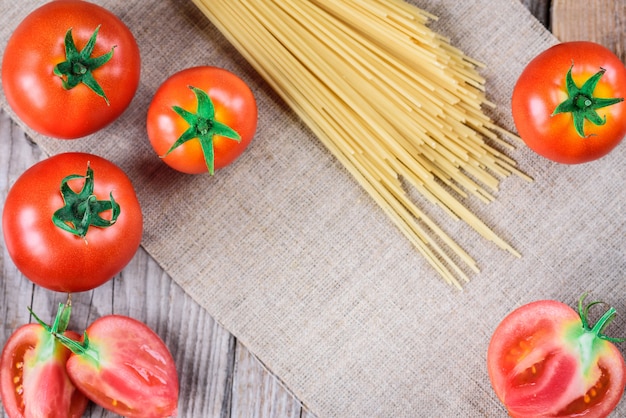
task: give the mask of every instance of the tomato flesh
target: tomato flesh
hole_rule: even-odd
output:
[[[605,417],[612,411],[620,400],[626,384],[626,367],[622,355],[613,343],[599,338],[583,327],[579,315],[567,305],[554,301],[539,301],[521,307],[509,314],[495,330],[488,349],[488,371],[494,390],[512,417]]]
[[[173,358],[162,340],[146,325],[129,317],[114,315],[108,315],[95,320],[86,330],[89,342],[87,351],[83,354],[73,354],[69,359],[66,366],[69,375],[74,384],[94,402],[111,411],[127,417],[163,417],[176,415],[178,398],[178,378]]]
[[[65,370],[65,363],[70,356],[71,352],[57,341],[38,324],[28,324],[17,329],[7,342],[3,350],[0,365],[0,391],[2,398],[2,403],[9,417],[47,417],[54,418],[81,417],[87,406],[88,400],[71,382]],[[76,333],[66,332],[66,336],[73,339],[80,338]]]

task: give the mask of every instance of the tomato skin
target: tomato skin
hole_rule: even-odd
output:
[[[2,216],[2,226],[7,250],[18,269],[31,281],[48,289],[61,292],[76,292],[90,290],[106,282],[122,270],[134,256],[141,242],[143,223],[141,208],[130,180],[118,166],[99,156],[83,153],[62,153],[44,160],[27,169],[12,186],[6,198]],[[51,219],[55,211],[64,205],[59,185],[65,177],[72,174],[85,174],[88,164],[94,171],[94,194],[100,199],[108,199],[111,192],[121,209],[118,219],[111,227],[105,228],[90,227],[84,239],[61,229],[54,225]],[[81,178],[69,183],[71,188],[79,190],[85,182]]]
[[[558,301],[542,300],[519,307],[502,320],[494,332],[487,353],[488,372],[494,390],[513,418],[537,417],[573,417],[580,416],[601,418],[608,416],[621,400],[626,382],[626,365],[619,349],[611,342],[597,337],[583,328],[580,316],[569,306]],[[589,402],[584,403],[585,394],[590,395]]]
[[[172,75],[157,89],[148,110],[147,117],[147,132],[149,140],[157,155],[163,156],[183,133],[189,128],[189,124],[171,108],[177,106],[195,113],[197,106],[197,99],[189,85],[198,88],[208,93],[215,106],[215,120],[227,125],[238,133],[241,138],[240,142],[218,135],[213,138],[215,170],[225,167],[237,159],[249,145],[253,138],[257,127],[258,110],[253,93],[243,80],[234,74],[224,69],[208,66],[200,66],[186,69]],[[184,143],[161,159],[171,167],[184,173],[193,174],[205,173],[208,171],[203,152],[199,141],[195,139]]]
[[[179,389],[178,378],[174,360],[166,345],[148,326],[132,318],[119,315],[107,315],[99,318],[87,328],[88,350],[84,355],[72,354],[66,365],[67,371],[74,384],[94,402],[106,409],[126,417],[163,417],[176,415]]]
[[[579,87],[602,68],[607,69],[594,90],[594,96],[604,98],[626,98],[626,69],[620,59],[608,49],[596,43],[585,41],[560,43],[544,51],[530,61],[519,77],[513,91],[511,106],[513,118],[519,135],[530,148],[540,155],[557,162],[567,164],[585,163],[603,157],[615,148],[622,140],[626,134],[626,103],[622,102],[598,109],[597,113],[602,117],[606,116],[606,123],[599,127],[585,120],[584,127],[585,139],[576,132],[571,112],[552,115],[557,106],[567,98],[566,74],[572,66],[572,78]]]
[[[3,406],[9,418],[34,416],[54,418],[81,417],[88,404],[88,400],[71,382],[65,370],[65,364],[71,353],[39,324],[28,324],[20,327],[13,333],[5,345],[0,360],[0,391]],[[77,334],[69,331],[64,334],[69,338],[77,340],[81,337]]]
[[[33,11],[16,28],[6,46],[2,66],[2,83],[8,103],[22,121],[31,128],[47,136],[64,139],[73,139],[85,136],[103,128],[120,116],[130,103],[137,89],[140,76],[140,52],[134,36],[119,18],[101,6],[81,0],[56,0],[47,3]],[[104,55],[114,48],[113,56],[110,61],[93,71],[93,76],[103,89],[110,104],[83,84],[69,90],[63,88],[61,78],[53,74],[54,67],[65,60],[64,37],[71,27],[77,48],[81,50],[98,25],[100,27],[92,57]]]

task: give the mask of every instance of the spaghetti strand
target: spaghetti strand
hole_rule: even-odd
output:
[[[501,137],[517,138],[494,123],[483,111],[483,107],[495,107],[485,96],[485,80],[478,71],[483,64],[465,55],[446,38],[432,31],[427,25],[438,17],[401,0],[192,0],[200,9],[307,125],[326,147],[341,163],[445,281],[458,287],[469,278],[464,270],[479,271],[475,260],[412,201],[404,187],[413,188],[428,201],[440,207],[453,218],[462,220],[483,237],[517,257],[522,256],[466,207],[460,199],[471,195],[486,203],[493,201],[501,179],[513,174],[529,181],[533,180],[516,168],[515,162],[495,147],[514,148]]]

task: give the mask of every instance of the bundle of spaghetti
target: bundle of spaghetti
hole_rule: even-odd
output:
[[[485,202],[493,201],[501,178],[514,174],[529,179],[515,167],[515,162],[496,148],[513,149],[501,136],[510,134],[493,122],[483,111],[483,106],[495,106],[486,99],[485,81],[478,72],[482,65],[452,46],[449,40],[431,30],[427,24],[437,17],[401,0],[192,0],[200,9],[300,117],[446,281],[458,287],[469,279],[466,270],[479,271],[476,261],[421,209],[406,189],[412,187],[430,202],[442,208],[455,219],[461,219],[483,236],[516,256],[521,255],[460,202],[472,194]]]

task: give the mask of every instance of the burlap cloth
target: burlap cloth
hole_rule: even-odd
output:
[[[549,297],[574,305],[583,290],[614,305],[623,313],[610,328],[624,335],[624,273],[626,269],[623,209],[626,203],[624,184],[626,144],[598,162],[577,166],[561,166],[538,157],[521,145],[509,155],[536,181],[530,184],[514,176],[503,182],[495,203],[487,205],[470,198],[464,203],[524,255],[520,260],[488,243],[464,224],[453,221],[429,203],[421,206],[478,260],[481,270],[461,292],[445,284],[336,160],[280,100],[189,0],[99,1],[121,17],[137,37],[143,57],[141,86],[130,108],[117,122],[98,134],[76,141],[58,141],[26,131],[49,154],[78,149],[105,156],[121,166],[134,181],[145,213],[144,247],[188,293],[262,360],[315,413],[322,417],[470,417],[506,415],[491,389],[486,371],[485,354],[492,330],[506,313],[523,303]],[[201,64],[220,65],[240,75],[251,85],[260,106],[260,126],[251,147],[236,163],[212,177],[182,175],[166,167],[151,150],[145,134],[145,114],[153,92],[166,77],[178,70]],[[517,0],[420,0],[415,3],[441,18],[433,27],[470,55],[486,63],[488,96],[500,107],[492,116],[504,127],[512,128],[508,105],[512,87],[525,62],[556,41]],[[4,46],[13,27],[42,0],[1,1],[1,41]],[[626,415],[625,404],[616,415]]]

